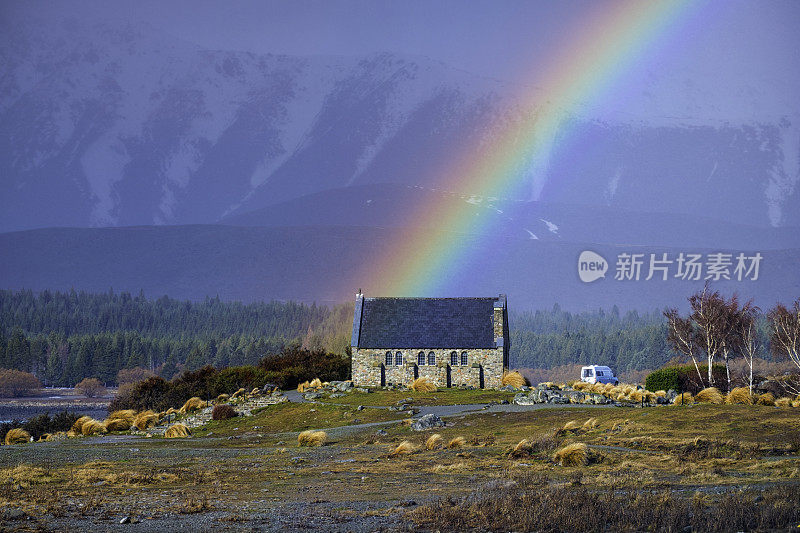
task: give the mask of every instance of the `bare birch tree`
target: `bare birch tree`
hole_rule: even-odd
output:
[[[707,283],[703,290],[691,296],[689,300],[692,312],[689,318],[696,326],[697,341],[706,356],[707,361],[708,387],[714,387],[714,380],[712,371],[714,361],[721,352],[727,332],[726,303],[717,290],[711,292]]]
[[[793,304],[791,309],[787,309],[784,305],[778,304],[768,313],[767,317],[770,324],[770,343],[773,354],[784,357],[788,357],[800,370],[800,297]]]
[[[752,300],[743,305],[739,313],[739,319],[736,326],[736,337],[739,352],[745,360],[749,368],[749,377],[748,381],[750,393],[752,394],[753,388],[754,361],[761,348],[758,338],[757,331],[757,319],[760,309],[752,304]]]
[[[696,369],[701,385],[704,385],[704,380],[698,364],[697,358],[699,353],[699,347],[697,343],[697,334],[691,319],[680,317],[677,309],[672,308],[665,311],[664,314],[668,321],[668,342],[675,351],[691,358]]]

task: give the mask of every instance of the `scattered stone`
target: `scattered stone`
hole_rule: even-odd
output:
[[[364,410],[364,406],[363,405],[359,405],[356,409],[358,411],[360,411]]]
[[[318,392],[308,392],[303,395],[303,396],[305,400],[313,400],[322,398],[322,394]]]
[[[387,436],[388,434],[388,432],[382,429],[380,429],[374,434],[377,436]]]
[[[119,523],[122,524],[127,524],[131,523],[131,518],[128,516],[126,516],[122,518]]]
[[[18,520],[26,518],[26,513],[22,509],[16,508],[12,508],[10,509],[6,509],[3,513],[3,518],[9,520]]]
[[[411,428],[415,431],[422,431],[438,427],[444,427],[445,425],[444,421],[436,414],[430,413],[419,418],[411,422]]]

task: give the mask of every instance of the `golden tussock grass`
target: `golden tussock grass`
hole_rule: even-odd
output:
[[[791,407],[792,400],[788,397],[783,397],[776,400],[775,399],[774,405],[777,407],[782,408],[786,408]]]
[[[731,390],[725,397],[725,404],[743,404],[750,405],[754,403],[753,396],[750,391],[749,387],[736,387]]]
[[[432,472],[436,473],[445,472],[462,471],[468,468],[467,464],[463,462],[460,462],[448,465],[437,464],[432,468]]]
[[[578,421],[572,420],[570,420],[563,426],[562,431],[572,432],[576,431],[580,429],[581,425]]]
[[[775,398],[772,393],[766,392],[768,393],[761,394],[758,398],[756,402],[758,405],[775,406]]]
[[[310,381],[306,381],[297,385],[297,392],[303,393],[304,392],[310,387]]]
[[[585,432],[586,431],[592,430],[598,427],[599,422],[597,418],[592,417],[587,420],[583,423],[582,428]]]
[[[462,436],[458,436],[453,438],[448,442],[447,448],[452,449],[460,448],[466,444],[466,439]]]
[[[183,438],[191,436],[191,433],[189,429],[185,424],[181,423],[176,423],[167,428],[164,435],[165,438]]]
[[[665,398],[667,393],[663,390],[659,390],[654,393],[657,397]]]
[[[528,456],[533,452],[533,447],[531,441],[527,439],[522,439],[509,451],[509,456],[513,458],[519,458]]]
[[[12,468],[0,469],[0,484],[4,484],[13,482],[27,488],[36,483],[47,483],[52,481],[53,477],[51,472],[43,468],[27,464],[21,464]]]
[[[572,388],[577,391],[583,391],[588,389],[592,387],[592,384],[585,382],[581,381],[577,381],[573,383]]]
[[[552,388],[555,386],[554,382],[553,382],[547,381],[549,382],[544,382],[541,384],[547,388]]]
[[[122,418],[109,418],[103,421],[107,431],[113,432],[116,431],[125,431],[129,430],[132,424],[132,421]]]
[[[37,441],[38,442],[46,442],[51,439],[51,436],[53,436],[49,433],[45,433],[41,435]]]
[[[236,391],[230,396],[230,399],[236,399],[242,396],[247,392],[244,388],[241,388]]]
[[[621,394],[625,394],[620,386],[613,386],[611,387],[605,391],[605,394],[615,398]]]
[[[220,394],[216,399],[217,404],[218,403],[222,403],[227,401],[230,399],[230,395],[228,394],[222,393],[224,394]]]
[[[397,457],[402,455],[406,455],[414,453],[417,451],[416,446],[411,442],[407,440],[404,440],[394,448],[394,449],[389,455],[389,457]]]
[[[502,385],[504,386],[509,385],[515,388],[521,388],[528,384],[526,379],[520,372],[516,371],[511,371],[503,374],[502,379]]]
[[[201,409],[205,406],[205,402],[201,398],[197,397],[189,398],[179,410],[180,414],[185,414],[193,412]]]
[[[323,385],[320,379],[319,378],[315,378],[310,382],[309,386],[312,388],[321,388]]]
[[[645,397],[644,393],[641,390],[633,389],[626,393],[626,400],[638,403],[641,403]]]
[[[81,428],[81,432],[83,436],[89,436],[108,432],[105,426],[102,422],[92,419],[83,424]]]
[[[553,458],[555,462],[562,466],[572,467],[577,466],[587,466],[589,457],[588,448],[584,443],[573,443],[562,448],[555,452]]]
[[[715,387],[709,387],[702,390],[695,395],[695,401],[698,403],[705,403],[717,405],[724,403],[724,397],[720,391]]]
[[[791,402],[791,406],[795,408],[800,407],[800,400],[794,400]]]
[[[107,416],[106,419],[109,420],[121,419],[126,420],[130,423],[132,423],[136,415],[136,411],[132,409],[126,409],[124,410],[120,410],[114,411]]]
[[[690,392],[685,392],[680,394],[679,394],[673,399],[672,403],[675,405],[690,405],[694,403],[694,398]]]
[[[134,420],[133,428],[134,427],[142,432],[150,427],[155,426],[158,422],[158,415],[150,410],[149,410],[138,413]]]
[[[93,419],[89,416],[82,416],[75,421],[70,429],[76,434],[81,434],[81,429],[84,423]]]
[[[261,389],[257,387],[254,387],[250,393],[251,396],[256,396],[261,394]]]
[[[425,445],[427,450],[434,450],[443,447],[443,437],[439,434],[432,434],[426,441]]]
[[[327,434],[323,431],[306,430],[302,432],[298,435],[298,446],[322,446],[326,442],[327,438]]]
[[[7,432],[4,441],[6,445],[21,444],[25,443],[30,442],[31,436],[28,432],[21,428],[13,428]]]
[[[427,377],[420,377],[413,381],[409,388],[414,391],[419,392],[428,393],[432,392],[436,392],[437,388],[435,384],[430,381]]]

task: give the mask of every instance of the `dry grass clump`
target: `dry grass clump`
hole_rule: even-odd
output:
[[[751,405],[754,403],[753,396],[750,391],[749,387],[736,387],[731,390],[725,397],[725,404],[740,404]]]
[[[315,378],[310,382],[309,386],[312,388],[320,388],[324,385],[323,384],[319,378]]]
[[[108,420],[112,420],[119,419],[126,420],[132,424],[134,419],[136,415],[136,411],[132,409],[125,409],[111,412],[106,418]]]
[[[505,386],[509,385],[515,388],[521,388],[524,386],[528,385],[527,381],[523,375],[517,371],[513,371],[504,373],[502,377],[502,385]]]
[[[151,410],[149,410],[138,413],[134,420],[133,427],[141,431],[148,429],[150,427],[155,426],[159,422],[158,415]]]
[[[577,421],[573,420],[570,420],[563,426],[562,431],[567,432],[575,432],[581,428],[581,424]]]
[[[75,421],[72,426],[70,431],[79,436],[82,432],[82,427],[85,422],[92,420],[91,416],[82,416]]]
[[[181,423],[176,423],[167,428],[164,435],[165,438],[183,438],[191,436],[191,433],[189,429],[185,424]]]
[[[245,388],[240,388],[231,395],[230,398],[231,400],[239,398],[243,396],[246,392]]]
[[[694,398],[690,392],[679,393],[673,400],[672,403],[675,405],[690,405],[694,403]]]
[[[667,394],[666,391],[662,390],[655,391],[655,396],[658,397],[665,398]]]
[[[466,439],[462,436],[458,436],[453,438],[448,442],[447,448],[452,449],[456,449],[461,447],[465,445],[466,443]]]
[[[414,444],[408,440],[404,440],[394,448],[394,449],[389,455],[389,457],[398,457],[398,456],[411,454],[416,452],[417,450]]]
[[[724,403],[724,397],[720,391],[715,387],[709,387],[702,390],[695,395],[695,401],[698,403],[705,403],[717,405]]]
[[[572,385],[573,390],[579,391],[583,391],[591,388],[593,386],[590,383],[581,381],[575,381]]]
[[[427,450],[434,450],[443,447],[443,437],[439,434],[432,434],[426,441],[425,445]]]
[[[791,407],[792,402],[791,398],[787,397],[784,397],[777,399],[774,403],[776,407],[783,408],[787,408]]]
[[[297,385],[297,392],[303,393],[304,392],[309,389],[310,385],[310,381],[306,381]]]
[[[594,417],[592,417],[585,421],[581,427],[584,431],[588,431],[597,428],[597,427],[599,423],[598,419]]]
[[[231,395],[227,394],[224,393],[219,395],[216,399],[216,403],[223,403],[229,400]]]
[[[185,402],[183,406],[179,409],[179,413],[184,414],[190,413],[201,409],[204,407],[205,403],[201,398],[197,397],[192,397]]]
[[[767,392],[767,393],[762,394],[757,398],[756,404],[760,405],[773,406],[775,405],[775,396],[771,393]]]
[[[515,445],[508,453],[509,457],[516,458],[521,458],[530,456],[533,452],[533,447],[531,442],[527,439],[523,439]]]
[[[435,384],[430,381],[427,377],[421,377],[414,380],[410,386],[410,389],[417,392],[421,392],[425,393],[436,392],[437,388]]]
[[[81,428],[81,432],[83,436],[90,436],[107,432],[106,426],[102,422],[92,419],[91,419],[83,424]]]
[[[302,432],[298,435],[298,446],[322,446],[326,442],[327,438],[327,434],[323,431],[306,430]]]
[[[583,443],[572,443],[558,450],[553,456],[553,460],[562,466],[572,467],[575,466],[587,466],[589,458],[588,447]]]
[[[625,399],[629,401],[637,403],[641,403],[645,398],[645,394],[641,391],[634,388],[630,388],[626,393]]]
[[[31,436],[28,432],[21,428],[13,428],[7,432],[4,441],[6,445],[20,444],[27,443],[31,441]]]
[[[800,400],[794,400],[791,402],[791,406],[795,408],[796,408],[800,407]]]
[[[133,422],[124,418],[112,418],[110,417],[104,421],[105,429],[110,432],[119,431],[125,431],[129,430]]]

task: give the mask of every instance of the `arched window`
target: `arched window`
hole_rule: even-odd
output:
[[[400,367],[403,363],[403,356],[402,352],[398,351],[397,351],[395,355],[395,365]]]
[[[432,366],[436,364],[436,359],[435,354],[432,350],[428,355],[428,365],[430,365]]]
[[[393,362],[393,357],[391,351],[387,351],[385,355],[385,366],[391,366]]]
[[[423,351],[420,351],[418,354],[418,362],[417,364],[421,366],[421,365],[425,365],[425,355]]]
[[[468,358],[466,350],[461,353],[461,364],[462,366],[466,366],[468,364],[467,360]]]
[[[451,366],[457,366],[459,363],[458,354],[455,350],[450,353],[450,362]]]

